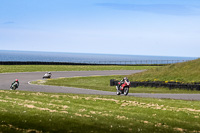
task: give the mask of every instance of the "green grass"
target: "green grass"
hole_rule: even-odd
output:
[[[142,98],[119,96],[104,96],[88,95],[66,94],[57,94],[39,93],[15,91],[10,91],[0,90],[0,132],[4,133],[15,132],[81,132],[97,132],[101,133],[110,132],[116,133],[127,132],[142,132],[146,133],[155,132],[200,132],[200,126],[199,122],[200,116],[200,110],[199,101],[189,101],[160,99]]]
[[[155,81],[153,80],[164,81],[171,81],[169,80],[184,82],[190,83],[193,82],[200,82],[200,59],[198,59],[196,60],[190,61],[182,63],[173,64],[168,66],[161,67],[157,67],[157,68],[146,71],[142,73],[135,74],[131,76],[129,76],[129,78],[131,81],[140,80],[148,80]]]
[[[32,82],[34,84],[51,85],[56,86],[60,86],[73,87],[89,89],[107,91],[116,92],[116,90],[115,86],[110,86],[110,79],[113,79],[120,80],[125,76],[120,76],[114,75],[116,76],[98,76],[82,77],[64,78],[52,79],[44,80],[40,80]],[[132,93],[188,93],[198,93],[199,95],[200,91],[195,91],[183,90],[177,89],[169,90],[169,88],[165,88],[145,87],[131,87],[129,92]]]
[[[19,72],[31,72],[48,71],[87,71],[104,70],[141,70],[154,68],[160,66],[105,66],[101,66],[83,65],[0,65],[0,73],[4,73]]]

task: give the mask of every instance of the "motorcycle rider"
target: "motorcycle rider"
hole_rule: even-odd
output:
[[[47,72],[43,77],[44,78],[51,78],[52,75],[51,72]]]
[[[51,76],[49,77],[51,77],[52,73],[51,75],[51,72],[46,73]]]
[[[118,90],[120,90],[120,86],[123,84],[124,84],[125,81],[128,82],[128,78],[126,77],[124,77],[120,82],[120,84],[118,84]]]
[[[16,85],[17,83],[17,89],[19,86],[19,80],[18,79],[14,79],[16,80],[12,83],[10,89],[11,87],[10,91],[11,89],[12,91],[12,87],[15,83]]]

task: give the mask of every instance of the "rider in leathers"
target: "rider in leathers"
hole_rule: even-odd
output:
[[[19,85],[19,82],[17,78],[11,85],[10,89],[11,88],[12,91],[12,84],[13,86],[16,82],[17,86],[18,89]]]
[[[120,84],[118,84],[118,90],[120,90],[120,85],[121,87],[122,83],[123,85],[126,80],[128,83],[128,78],[126,77],[124,77],[120,82]]]

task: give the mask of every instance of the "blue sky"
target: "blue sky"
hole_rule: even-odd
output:
[[[65,0],[0,0],[0,50],[17,50],[40,51],[68,52],[83,53],[123,54],[138,55],[178,56],[195,57],[200,57],[200,0],[126,0],[75,0],[71,1]]]

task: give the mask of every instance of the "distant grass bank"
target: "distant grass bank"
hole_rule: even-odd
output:
[[[64,78],[53,79],[43,80],[34,81],[31,83],[36,84],[44,85],[61,86],[72,87],[89,89],[107,91],[116,92],[116,90],[115,86],[110,86],[110,79],[122,80],[121,79],[125,76],[121,75],[113,75],[111,76],[98,76],[82,77]],[[184,93],[189,94],[189,93],[193,94],[195,93],[199,94],[200,92],[200,91],[195,91],[185,90],[175,89],[169,90],[169,88],[164,88],[146,87],[131,87],[129,93],[177,93]]]
[[[136,80],[140,81],[143,80],[143,81],[147,80],[154,81],[154,80],[161,81],[170,81],[170,80],[183,82],[188,83],[196,82],[200,82],[200,59],[196,59],[198,60],[194,60],[186,62],[174,64],[168,66],[158,67],[154,69],[149,70],[141,73],[134,74],[128,77],[132,81],[136,81]]]
[[[48,71],[86,71],[109,70],[141,70],[155,68],[160,66],[105,66],[107,65],[103,66],[99,65],[100,66],[84,65],[0,65],[0,73],[4,73],[19,72],[31,72]]]
[[[168,133],[189,132],[200,132],[200,126],[199,122],[200,116],[199,109],[200,111],[200,101],[190,101],[161,99],[143,98],[116,96],[83,95],[71,94],[59,94],[39,93],[16,91],[8,91],[0,90],[0,132],[7,133],[35,132],[39,133],[42,132],[73,132],[87,133],[91,132],[102,133],[108,132],[115,133],[141,132],[145,133],[162,132]]]

